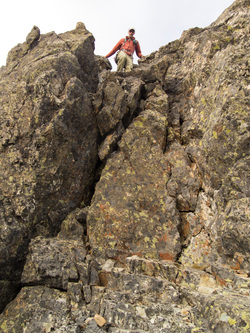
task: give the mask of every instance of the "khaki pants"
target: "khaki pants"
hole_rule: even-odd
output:
[[[117,70],[118,72],[123,70],[124,67],[125,69],[125,71],[128,72],[132,70],[133,66],[133,59],[132,54],[130,57],[128,54],[121,50],[118,55],[118,59]]]

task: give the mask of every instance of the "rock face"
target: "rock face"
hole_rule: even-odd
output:
[[[0,229],[1,233],[0,244],[0,269],[1,299],[6,297],[5,284],[9,295],[10,284],[13,288],[18,286],[29,242],[35,235],[52,236],[58,233],[61,223],[68,213],[81,204],[87,205],[92,195],[95,169],[97,158],[97,142],[98,134],[95,117],[92,111],[91,100],[91,93],[95,91],[98,81],[98,73],[93,52],[94,40],[91,34],[85,29],[84,25],[79,25],[76,29],[71,32],[60,35],[52,33],[40,36],[38,28],[34,27],[27,37],[27,41],[11,50],[8,55],[7,66],[1,69],[1,89],[0,93],[1,103],[1,144],[0,159],[1,203],[0,212],[1,220]]]
[[[249,276],[249,144],[249,68],[249,0],[236,0],[214,23],[205,29],[196,28],[184,31],[180,39],[170,43],[142,59],[139,66],[130,73],[110,72],[110,63],[103,57],[94,55],[94,39],[82,23],[78,23],[75,30],[59,35],[53,33],[42,35],[37,27],[33,28],[25,42],[10,51],[6,67],[1,68],[1,193],[1,250],[0,263],[1,305],[0,326],[2,332],[111,332],[115,333],[170,332],[248,332],[250,323]]]

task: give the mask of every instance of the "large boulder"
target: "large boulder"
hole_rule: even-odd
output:
[[[81,204],[88,205],[92,194],[95,168],[97,157],[97,141],[98,131],[91,103],[90,94],[96,91],[98,80],[98,70],[94,56],[94,38],[86,29],[83,24],[78,24],[75,30],[59,35],[53,32],[46,35],[40,35],[38,28],[34,27],[24,43],[17,46],[8,53],[7,66],[2,68],[0,79],[1,84],[0,93],[1,104],[0,167],[1,197],[0,218],[0,262],[1,302],[5,303],[5,287],[9,289],[11,284],[18,285],[30,238],[36,235],[55,235],[59,230],[61,222],[69,212]]]

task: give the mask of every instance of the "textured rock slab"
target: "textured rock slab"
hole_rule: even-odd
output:
[[[17,296],[15,300],[10,303],[1,317],[0,322],[0,328],[3,333],[7,333],[40,332],[47,332],[51,331],[62,332],[68,332],[77,333],[77,325],[71,322],[69,315],[69,304],[67,294],[58,290],[53,289],[42,286],[35,287],[24,287]]]
[[[87,251],[86,250],[83,242],[84,234],[84,227],[79,221],[83,222],[86,218],[85,209],[78,209],[74,212],[69,214],[66,219],[62,222],[61,229],[57,237],[51,238],[44,238],[40,236],[37,237],[30,242],[29,249],[22,275],[21,281],[23,285],[45,285],[49,287],[68,290],[70,284],[72,286],[71,282],[76,282],[80,281],[81,285],[86,285],[89,281],[89,272],[88,265],[85,260]]]
[[[167,154],[171,168],[171,177],[167,185],[169,195],[176,200],[176,205],[181,214],[181,220],[179,227],[184,256],[182,262],[202,268],[215,262],[226,265],[230,269],[249,271],[249,255],[245,252],[249,246],[247,239],[249,231],[246,222],[249,218],[248,208],[249,186],[249,125],[250,121],[248,109],[249,96],[248,69],[247,71],[249,42],[247,36],[249,32],[249,2],[244,0],[237,0],[207,29],[201,29],[197,28],[184,31],[181,38],[163,47],[157,52],[144,59],[140,71],[144,67],[149,68],[151,64],[162,63],[163,56],[168,59],[168,64],[162,81],[162,85],[167,93],[169,102],[167,148]],[[180,145],[178,149],[177,141]]]
[[[197,199],[201,183],[195,164],[192,164],[187,154],[184,150],[180,145],[176,143],[171,146],[171,150],[166,154],[168,161],[171,167],[171,178],[167,185],[168,192],[171,196],[176,197],[177,210],[186,212],[194,211],[197,203]]]
[[[117,257],[117,255],[142,254],[148,257],[161,257],[165,259],[174,259],[180,249],[177,225],[178,221],[175,217],[175,209],[168,209],[166,203],[168,199],[166,185],[169,175],[168,163],[163,154],[164,141],[166,136],[166,117],[156,111],[146,110],[137,117],[124,134],[119,144],[120,150],[108,160],[96,189],[94,197],[88,215],[88,233],[93,253],[103,256]]]
[[[225,209],[225,213],[221,219],[220,229],[219,236],[221,240],[220,243],[222,246],[222,250],[225,255],[234,259],[229,261],[233,269],[241,269],[245,267],[248,271],[250,267],[249,249],[250,247],[250,227],[249,223],[250,211],[249,209],[250,205],[250,198],[241,198],[243,199],[229,201]],[[238,221],[236,226],[235,221]]]
[[[95,165],[97,158],[97,139],[98,131],[90,99],[89,92],[95,92],[98,81],[98,73],[93,51],[94,47],[94,38],[86,29],[83,24],[78,24],[76,29],[59,36],[53,32],[45,35],[40,35],[38,27],[34,27],[24,43],[17,46],[10,51],[7,60],[7,66],[2,68],[0,78],[0,111],[1,115],[0,128],[0,181],[1,185],[0,198],[1,202],[0,215],[1,219],[0,228],[0,280],[9,281],[18,284],[30,237],[36,235],[55,235],[59,230],[60,224],[67,214],[82,202],[85,206],[90,199],[94,179]]]
[[[77,281],[82,278],[83,282],[87,283],[88,272],[85,266],[85,276],[80,277],[79,271],[83,267],[86,254],[86,250],[81,242],[67,240],[67,241],[54,238],[49,239],[45,239],[41,237],[38,237],[30,242],[29,251],[22,275],[21,282],[25,285],[32,285],[43,284],[49,287],[67,290],[68,282],[73,281]]]
[[[240,297],[232,292],[227,291],[222,295],[212,295],[208,296],[200,295],[196,295],[199,300],[199,309],[193,311],[195,318],[195,324],[199,327],[207,327],[211,330],[216,332],[217,331],[233,333],[236,332],[245,332],[249,330],[250,320],[250,311],[249,313],[250,302],[249,297],[240,296]]]
[[[117,126],[122,124],[127,127],[134,115],[134,113],[139,106],[139,103],[143,93],[145,83],[140,79],[132,76],[126,77],[113,76],[115,75],[111,72],[100,84],[93,103],[95,112],[97,115],[97,122],[100,133],[103,136],[107,135],[113,130],[115,130]]]

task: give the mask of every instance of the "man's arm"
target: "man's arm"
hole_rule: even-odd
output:
[[[139,42],[137,40],[137,43],[135,47],[135,49],[136,53],[139,58],[142,58],[143,56],[141,52],[141,50]]]
[[[122,38],[114,47],[105,57],[108,58],[113,55],[116,51],[118,51],[123,44],[124,42],[124,38]]]

